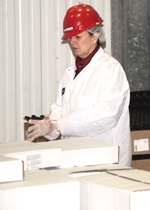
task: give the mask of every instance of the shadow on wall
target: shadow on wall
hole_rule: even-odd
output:
[[[150,1],[144,0],[142,1],[138,0],[134,1],[134,5],[132,0],[125,0],[127,1],[119,0],[113,0],[112,9],[112,55],[117,58],[120,62],[125,70],[130,86],[131,91],[135,91],[150,90],[150,32],[150,23],[149,19],[150,13],[149,9]]]

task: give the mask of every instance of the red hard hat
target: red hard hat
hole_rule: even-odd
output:
[[[72,7],[68,9],[65,18],[64,16],[63,26],[63,30],[64,34],[62,38],[63,40],[66,39],[70,38],[77,35],[82,32],[87,30],[102,23],[103,21],[97,12],[93,7],[89,5],[81,4],[82,5],[77,5]]]

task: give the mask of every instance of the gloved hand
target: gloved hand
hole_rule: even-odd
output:
[[[30,119],[29,122],[29,124],[34,124],[34,125],[29,127],[28,129],[29,135],[28,134],[29,140],[30,141],[34,141],[37,137],[49,134],[51,132],[56,128],[56,122],[52,122],[49,117],[49,114],[45,114],[44,119],[42,120],[34,120]]]

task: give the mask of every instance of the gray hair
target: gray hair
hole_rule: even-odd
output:
[[[99,25],[97,26],[96,26],[87,30],[87,32],[88,32],[92,34],[96,34],[94,35],[98,36],[99,40],[100,46],[104,46],[106,43],[105,32],[104,34],[103,28]]]

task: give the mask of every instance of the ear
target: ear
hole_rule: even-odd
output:
[[[93,40],[94,44],[97,43],[98,39],[98,35],[99,34],[95,33],[93,35]]]

